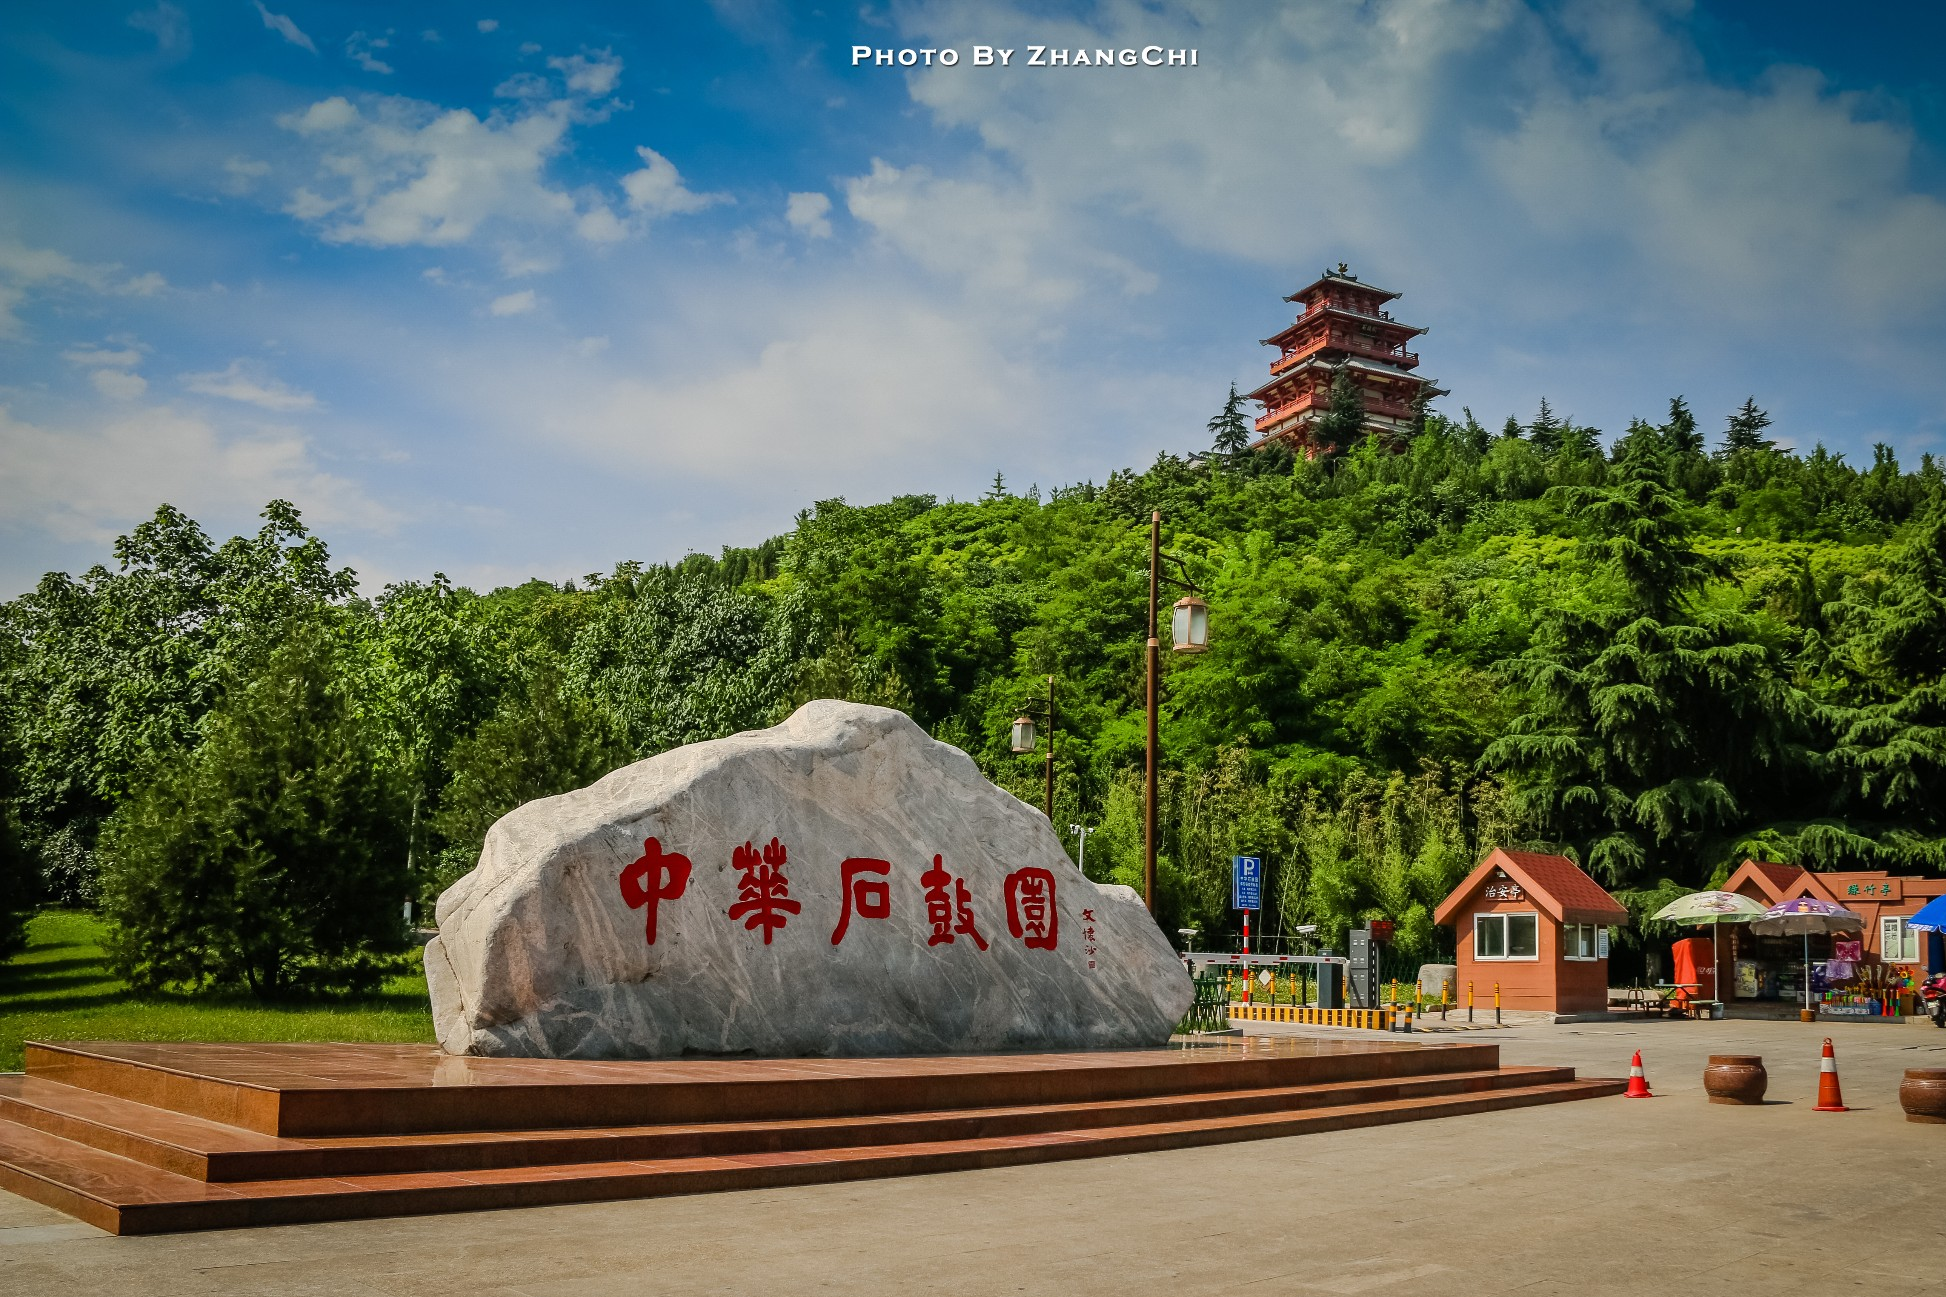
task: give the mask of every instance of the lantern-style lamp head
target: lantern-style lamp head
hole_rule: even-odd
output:
[[[1173,605],[1172,630],[1173,651],[1181,653],[1196,653],[1205,651],[1208,645],[1208,609],[1203,600],[1194,596],[1185,596]]]
[[[1013,721],[1011,748],[1014,753],[1026,753],[1034,750],[1036,741],[1036,729],[1034,720],[1030,717],[1023,715]]]

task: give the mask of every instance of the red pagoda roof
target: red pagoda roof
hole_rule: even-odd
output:
[[[1283,299],[1287,301],[1306,301],[1309,296],[1330,285],[1361,292],[1376,294],[1381,301],[1391,300],[1400,297],[1400,293],[1383,289],[1364,283],[1345,271],[1327,271],[1322,277]]]

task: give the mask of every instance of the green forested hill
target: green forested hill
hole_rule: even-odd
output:
[[[1612,446],[1550,413],[1495,431],[1434,416],[1401,454],[1370,443],[1321,463],[1270,453],[1166,457],[1095,486],[991,491],[979,501],[818,502],[787,536],[715,557],[475,594],[436,576],[362,600],[287,504],[271,505],[261,534],[214,547],[191,520],[166,507],[117,545],[116,566],[48,578],[4,609],[5,761],[14,875],[39,874],[55,899],[130,901],[133,876],[167,868],[157,826],[188,815],[213,842],[270,813],[251,800],[297,762],[346,763],[291,823],[292,842],[381,834],[346,859],[400,858],[400,888],[428,897],[470,864],[486,827],[508,808],[668,747],[773,722],[804,699],[834,695],[900,707],[1037,805],[1040,764],[1007,752],[1008,722],[1056,676],[1061,719],[1055,825],[1099,825],[1086,850],[1088,874],[1140,884],[1143,624],[1149,511],[1211,605],[1211,651],[1164,660],[1163,928],[1227,932],[1227,857],[1248,850],[1268,859],[1273,928],[1390,916],[1415,954],[1436,950],[1429,909],[1491,844],[1560,847],[1645,910],[1666,890],[1704,885],[1753,852],[1817,867],[1946,867],[1946,487],[1931,457],[1907,473],[1882,446],[1869,467],[1770,448],[1753,404],[1732,420],[1731,448],[1710,455],[1680,401],[1663,425],[1636,424]],[[230,966],[162,959],[153,979],[238,980],[257,955]],[[359,816],[330,809],[331,788],[360,788]],[[336,737],[326,744],[299,733],[327,712]]]

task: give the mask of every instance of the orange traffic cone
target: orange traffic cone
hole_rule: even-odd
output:
[[[1630,1067],[1628,1085],[1624,1097],[1633,1098],[1655,1098],[1647,1084],[1639,1049],[1633,1055]]]
[[[1842,1099],[1840,1083],[1831,1038],[1825,1038],[1819,1074],[1818,1101],[1814,1110],[1822,1112],[1844,1112],[1848,1110]]]

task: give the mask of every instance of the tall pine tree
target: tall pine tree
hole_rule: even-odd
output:
[[[1750,397],[1737,412],[1729,417],[1721,454],[1725,459],[1746,451],[1775,449],[1775,442],[1763,436],[1763,430],[1772,424],[1766,412],[1755,406],[1754,397]]]
[[[1699,887],[1731,856],[1742,837],[1777,813],[1798,750],[1796,728],[1808,707],[1789,685],[1775,650],[1739,623],[1696,606],[1695,597],[1724,567],[1694,547],[1683,501],[1668,486],[1663,452],[1637,439],[1616,464],[1611,486],[1557,489],[1570,513],[1588,529],[1580,547],[1598,602],[1554,608],[1542,618],[1530,651],[1499,666],[1526,706],[1483,756],[1482,765],[1511,777],[1520,806],[1543,832],[1642,907],[1664,878]]]
[[[1233,460],[1248,452],[1252,431],[1244,413],[1245,398],[1239,394],[1233,382],[1222,410],[1208,422],[1207,428],[1212,438],[1213,453]]]
[[[1310,437],[1319,454],[1332,455],[1340,453],[1362,440],[1365,434],[1366,407],[1363,392],[1351,375],[1348,368],[1340,367],[1335,374],[1330,388],[1326,413],[1310,425]]]

